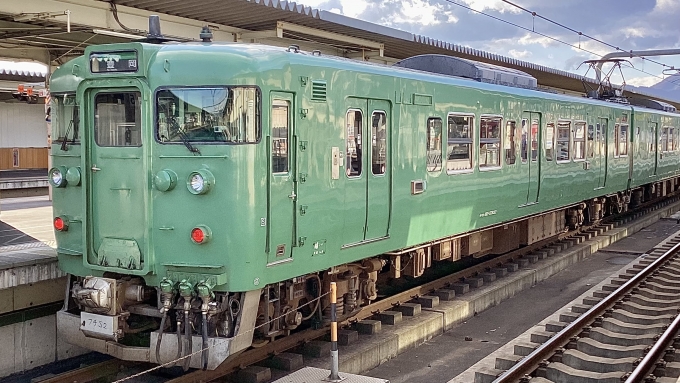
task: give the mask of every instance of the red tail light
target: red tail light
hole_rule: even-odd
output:
[[[68,222],[64,219],[61,217],[56,217],[53,222],[54,228],[58,231],[67,231],[68,229]]]
[[[208,242],[211,236],[211,230],[206,226],[201,225],[196,227],[191,230],[191,240],[198,244],[202,244]]]

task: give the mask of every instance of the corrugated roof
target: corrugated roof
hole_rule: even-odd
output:
[[[0,61],[0,80],[9,81],[14,81],[30,83],[35,83],[44,82],[46,78],[46,72],[41,72],[27,71],[11,69],[2,67],[2,63]]]

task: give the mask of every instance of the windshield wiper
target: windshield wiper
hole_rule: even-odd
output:
[[[77,107],[73,107],[72,118],[70,122],[61,144],[61,151],[68,151],[68,147],[67,145],[68,139],[68,135],[73,129],[73,136],[70,144],[75,144],[79,131],[79,112]]]
[[[195,155],[201,155],[200,150],[192,145],[186,133],[182,131],[179,125],[173,117],[172,122],[172,126],[174,131],[173,133],[177,135],[180,139],[180,140],[189,151]]]

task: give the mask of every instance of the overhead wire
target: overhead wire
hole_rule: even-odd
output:
[[[526,31],[546,38],[559,43],[566,45],[575,49],[589,53],[596,56],[601,56],[597,53],[582,47],[565,41],[547,34],[536,31],[535,28],[528,28],[482,11],[477,10],[464,4],[459,3],[453,0],[443,0],[446,2],[455,5],[473,12],[482,15]],[[636,71],[664,80],[664,77],[631,66],[626,66]],[[600,42],[600,40],[592,37],[569,27],[563,26],[564,27],[582,36],[592,39],[595,41]],[[673,67],[644,57],[635,55],[647,61],[661,65],[668,68],[675,68]],[[518,6],[524,11],[541,18],[546,20],[545,16],[541,16],[534,12]],[[607,43],[603,43],[606,45],[615,48],[620,51],[629,52]],[[680,79],[676,80],[672,80],[671,83],[680,84]],[[560,27],[562,24],[549,20]],[[505,0],[501,0],[515,6],[515,4]]]

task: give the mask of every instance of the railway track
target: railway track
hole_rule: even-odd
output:
[[[341,321],[347,326],[366,319],[376,318],[382,313],[398,310],[407,303],[434,296],[447,300],[446,296],[452,297],[451,290],[462,284],[483,280],[493,280],[517,269],[553,255],[589,239],[603,234],[621,224],[631,221],[657,209],[679,201],[680,197],[673,197],[654,205],[645,206],[594,226],[584,227],[576,231],[564,233],[557,237],[494,258],[463,270],[385,298],[364,307],[358,312],[346,317]],[[321,328],[302,331],[257,348],[252,348],[243,352],[235,359],[226,363],[211,371],[194,370],[173,379],[169,379],[166,383],[210,382],[234,373],[261,362],[271,357],[323,338],[327,335],[329,329]],[[123,364],[119,361],[109,361],[96,366],[91,366],[56,376],[45,382],[52,383],[92,381],[108,375],[110,381],[115,381],[123,375],[128,376],[133,373],[117,374]]]
[[[342,322],[347,326],[365,319],[377,318],[382,313],[390,312],[409,302],[418,302],[421,298],[451,296],[450,290],[467,281],[492,280],[518,268],[545,258],[589,239],[603,234],[620,225],[631,221],[659,208],[678,201],[678,196],[651,206],[645,206],[594,226],[585,227],[580,230],[565,233],[560,236],[492,259],[463,270],[385,298],[362,308],[360,312],[345,318]],[[213,381],[287,351],[324,337],[328,333],[327,329],[314,329],[300,332],[261,347],[245,351],[235,360],[226,363],[212,371],[194,371],[169,381],[168,383],[196,383]]]
[[[559,322],[547,322],[544,331],[531,333],[531,343],[519,342],[514,344],[515,355],[508,355],[496,358],[496,370],[475,372],[475,383],[506,383],[593,382],[604,383],[615,382],[676,383],[680,374],[680,354],[675,353],[675,348],[680,347],[680,340],[677,336],[680,330],[680,231],[642,257],[617,277],[594,291],[592,295],[559,316]]]

